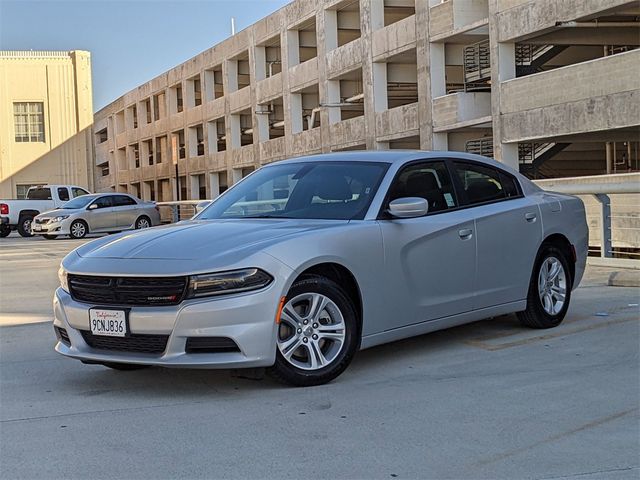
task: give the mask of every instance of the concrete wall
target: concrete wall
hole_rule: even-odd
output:
[[[87,188],[93,188],[93,173],[91,167],[93,143],[90,130],[93,119],[90,53],[81,51],[63,52],[20,51],[16,52],[0,51],[0,125],[6,126],[0,130],[0,197],[9,198],[16,195],[16,185],[24,185],[44,183],[74,183]],[[44,107],[44,142],[15,142],[13,102],[42,102]]]

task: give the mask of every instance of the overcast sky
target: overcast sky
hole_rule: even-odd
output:
[[[0,50],[89,50],[92,56],[94,111],[99,109],[133,88],[223,40],[230,35],[230,17],[236,17],[236,31],[240,30],[287,4],[289,0],[145,0],[123,1],[95,0],[33,0],[0,0]]]

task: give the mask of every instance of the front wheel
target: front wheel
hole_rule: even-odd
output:
[[[277,349],[275,365],[267,371],[277,380],[296,386],[310,386],[324,384],[334,379],[344,371],[352,360],[360,344],[360,330],[358,326],[357,315],[353,303],[342,288],[334,282],[324,277],[315,275],[304,277],[294,283],[287,296],[281,313],[277,335]]]
[[[81,220],[75,220],[70,226],[70,237],[74,239],[81,239],[85,237],[87,233],[88,228],[85,222]]]
[[[523,325],[533,328],[551,328],[560,324],[566,315],[571,298],[572,282],[567,256],[564,251],[552,245],[543,245],[536,261],[530,283],[527,300],[527,309],[516,314]]]

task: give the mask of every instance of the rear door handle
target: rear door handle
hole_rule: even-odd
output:
[[[457,233],[459,233],[459,237],[464,240],[471,238],[473,231],[472,229],[462,229]]]
[[[537,217],[536,213],[531,212],[525,214],[525,219],[529,222],[531,223],[536,221]]]

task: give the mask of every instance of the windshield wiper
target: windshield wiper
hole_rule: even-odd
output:
[[[253,215],[237,217],[234,218],[243,219],[257,219],[274,218],[287,219],[296,218],[294,217],[284,216],[280,215],[268,214],[261,214],[257,215]]]

